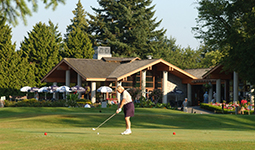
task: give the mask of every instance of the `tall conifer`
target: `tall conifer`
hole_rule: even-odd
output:
[[[144,59],[149,54],[155,54],[162,49],[161,48],[164,36],[166,30],[162,29],[156,30],[156,29],[160,24],[162,20],[156,23],[156,18],[153,18],[155,11],[153,11],[155,6],[150,6],[153,0],[98,0],[99,4],[102,8],[93,8],[97,16],[89,15],[91,19],[89,23],[90,25],[90,32],[93,36],[93,43],[95,46],[104,45],[110,46],[113,52],[120,55],[135,56],[139,56]]]
[[[68,25],[66,30],[67,32],[65,35],[64,46],[60,53],[62,57],[75,58],[89,58],[89,59],[93,58],[94,50],[92,47],[91,41],[87,33],[88,27],[87,19],[84,17],[86,17],[86,13],[82,5],[79,0],[76,6],[77,6],[73,12],[73,14],[76,16],[72,19],[71,20],[72,24]]]
[[[12,95],[16,95],[19,93],[19,89],[24,86],[35,86],[35,77],[33,73],[34,65],[28,63],[27,58],[21,58],[17,53],[15,50],[15,44],[12,44],[11,39],[12,38],[11,33],[11,28],[3,23],[4,24],[0,24],[0,95],[4,95],[7,96]]]
[[[28,33],[28,37],[25,37],[25,40],[22,42],[21,47],[21,53],[23,57],[28,57],[28,61],[35,64],[35,68],[34,73],[36,77],[37,86],[41,86],[42,85],[40,81],[60,60],[61,58],[59,54],[60,44],[62,40],[58,31],[57,30],[57,26],[54,26],[52,22],[50,20],[49,22],[49,26],[44,23],[38,22],[34,27],[32,31]]]

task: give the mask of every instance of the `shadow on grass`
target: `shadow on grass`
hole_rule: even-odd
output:
[[[234,131],[243,130],[255,130],[255,115],[246,115],[214,114],[189,114],[178,111],[165,109],[146,109],[140,108],[136,110],[135,116],[131,118],[132,126],[134,128],[146,128],[169,129],[175,128],[178,129],[192,129],[215,130],[236,130]],[[14,108],[10,109],[4,109],[0,110],[0,118],[4,118],[5,121],[12,120],[16,118],[26,118],[17,123],[30,124],[31,122],[39,128],[48,127],[57,127],[61,128],[68,127],[76,127],[95,128],[107,119],[114,113],[115,113],[115,109],[105,109],[95,108],[91,109],[77,108]],[[121,127],[125,128],[124,114],[120,113],[115,116],[105,123],[102,127],[106,127],[110,128]],[[1,126],[1,122],[6,123],[1,121],[0,122]]]

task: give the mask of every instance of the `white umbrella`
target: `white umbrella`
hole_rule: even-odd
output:
[[[51,93],[57,90],[57,88],[60,88],[58,86],[54,85],[48,87],[48,91],[52,92]]]
[[[102,86],[96,90],[98,91],[96,92],[107,93],[112,92],[112,89],[110,87],[106,86]]]
[[[48,91],[48,87],[44,86],[46,87],[42,87],[37,91],[41,93],[44,92],[45,94],[45,101],[47,99],[46,94]]]
[[[25,86],[21,88],[20,91],[23,92],[27,92],[32,88],[28,86]]]
[[[101,86],[101,87],[97,89],[97,92],[105,93],[109,93],[113,91],[112,90],[110,87],[106,86]],[[105,100],[105,94],[103,95],[104,97]]]
[[[74,93],[74,91],[79,92],[85,92],[86,90],[86,89],[80,86],[76,85],[77,86],[71,87],[72,92],[73,91]]]
[[[28,91],[33,92],[38,92],[39,88],[35,87],[33,87]]]
[[[56,91],[57,92],[63,92],[61,93],[66,92],[72,92],[70,88],[71,87],[65,86],[61,86],[57,88]]]
[[[42,87],[37,91],[41,93],[44,92],[48,92],[48,87],[44,86],[45,87]]]

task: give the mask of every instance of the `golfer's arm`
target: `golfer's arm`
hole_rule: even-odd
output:
[[[119,107],[119,108],[123,108],[123,106],[126,100],[124,98],[121,102],[120,106]]]

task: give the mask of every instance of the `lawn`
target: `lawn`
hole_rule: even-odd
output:
[[[137,108],[135,115],[132,119],[132,135],[124,136],[119,134],[125,130],[124,118],[122,113],[115,116],[94,132],[91,128],[95,128],[114,113],[117,108],[103,108],[105,109],[95,108],[88,109],[82,108],[51,108],[43,107],[39,108],[27,107],[21,108],[0,108],[0,149],[17,149],[21,150],[38,149],[47,149],[51,150],[62,149],[114,149],[118,150],[125,149],[147,149],[187,149],[191,150],[227,149],[231,150],[236,149],[255,149],[255,115],[249,115],[212,114],[209,115],[203,114],[189,114],[174,110],[154,108]],[[174,131],[177,135],[172,135]],[[47,135],[43,134],[47,131]]]

